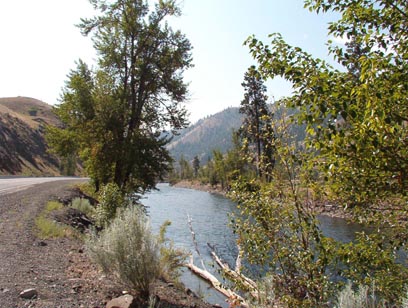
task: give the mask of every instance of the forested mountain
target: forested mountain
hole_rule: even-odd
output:
[[[207,163],[208,157],[212,157],[212,151],[215,149],[225,153],[232,145],[232,138],[231,138],[233,130],[238,130],[242,122],[242,116],[239,112],[239,108],[231,107],[220,112],[202,119],[185,129],[181,130],[168,146],[168,148],[173,158],[178,161],[182,154],[187,161],[191,161],[197,155],[202,163]]]
[[[53,114],[51,106],[41,101],[32,98],[22,97],[14,97],[10,98],[0,98],[0,175],[60,175],[59,163],[56,157],[50,154],[46,145],[44,136],[46,124],[55,125],[59,123],[57,117]]]

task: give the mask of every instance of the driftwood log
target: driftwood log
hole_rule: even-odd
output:
[[[240,273],[239,269],[232,270],[227,263],[223,261],[219,258],[215,252],[215,248],[208,243],[207,244],[208,246],[211,250],[211,254],[214,260],[222,270],[226,276],[230,277],[231,279],[244,287],[254,298],[258,298],[258,295],[257,286],[255,282],[249,278]]]
[[[186,267],[190,269],[193,273],[199,276],[210,283],[213,288],[225,296],[232,307],[240,307],[249,308],[249,306],[242,297],[233,291],[229,289],[224,288],[221,283],[216,277],[206,270],[200,268],[193,263],[193,256],[190,257],[190,262],[186,264]]]
[[[200,268],[194,264],[194,259],[192,255],[190,257],[190,261],[185,266],[197,275],[211,284],[213,288],[225,296],[232,307],[250,307],[243,298],[235,292],[230,289],[225,288],[217,278],[213,275],[206,269],[197,244],[194,231],[192,225],[192,221],[191,217],[188,217],[188,223],[192,237],[193,242],[197,253],[201,260],[202,268]],[[212,246],[207,244],[211,249],[211,254],[215,261],[220,267],[226,275],[245,286],[251,293],[252,297],[257,295],[255,282],[231,269],[230,268],[227,263],[223,262],[216,254]],[[240,253],[237,259],[236,266],[239,271],[240,265]]]

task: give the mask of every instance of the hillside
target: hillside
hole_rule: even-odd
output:
[[[167,147],[172,157],[178,162],[182,154],[186,160],[191,162],[197,154],[202,164],[206,164],[214,149],[218,150],[225,154],[232,146],[232,132],[238,130],[242,123],[243,115],[239,113],[239,107],[230,107],[216,114],[212,115],[200,120],[195,124],[188,127],[180,131],[180,134],[174,137]],[[304,142],[306,125],[289,125],[289,132],[300,144]],[[285,112],[280,108],[273,110],[274,118],[277,119],[283,116],[292,116],[298,111],[291,109],[285,109]]]
[[[53,114],[51,106],[41,101],[32,98],[22,97],[13,97],[9,98],[0,98],[0,175],[59,175],[59,164],[57,158],[47,152],[47,148],[44,136],[46,124],[57,125],[59,122],[56,116]]]
[[[242,122],[242,116],[239,112],[239,108],[230,107],[216,114],[207,117],[201,120],[185,129],[181,130],[179,135],[174,137],[168,148],[173,158],[178,161],[182,154],[189,162],[197,155],[203,163],[207,162],[208,157],[212,157],[212,152],[214,149],[219,150],[224,153],[232,147],[232,131],[238,129]]]

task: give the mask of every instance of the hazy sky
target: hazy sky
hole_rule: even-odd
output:
[[[193,46],[194,67],[185,74],[186,80],[191,82],[190,87],[191,98],[187,105],[192,123],[204,116],[218,112],[230,106],[238,106],[243,97],[242,83],[244,74],[248,67],[254,63],[243,41],[250,35],[254,34],[268,43],[268,33],[280,32],[288,43],[301,47],[315,56],[325,58],[327,54],[327,23],[334,18],[327,15],[311,13],[303,7],[303,0],[179,0],[184,15],[172,22],[174,28],[182,30],[190,40]],[[69,71],[75,67],[75,61],[80,58],[91,64],[95,56],[90,38],[82,37],[75,25],[79,22],[81,17],[91,17],[93,13],[91,5],[85,0],[0,0],[0,97],[19,96],[33,97],[51,104],[56,104]],[[290,93],[290,86],[282,81],[268,82],[268,95],[277,98]]]

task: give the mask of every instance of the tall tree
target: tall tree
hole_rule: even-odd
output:
[[[214,172],[218,181],[221,185],[222,190],[226,187],[227,175],[227,167],[225,163],[224,156],[221,151],[215,149],[213,152]]]
[[[197,177],[198,176],[198,172],[200,168],[200,161],[197,155],[196,155],[193,160],[192,164],[194,172],[194,177]]]
[[[180,179],[184,180],[187,179],[191,179],[193,176],[193,172],[192,167],[191,167],[189,162],[185,159],[183,155],[180,158],[179,162],[180,174]]]
[[[256,69],[255,66],[251,66],[245,74],[242,85],[245,91],[244,98],[241,102],[240,113],[245,116],[239,132],[242,138],[246,140],[248,146],[253,146],[256,152],[255,159],[257,166],[257,171],[259,175],[262,175],[261,163],[268,157],[271,162],[273,161],[272,147],[270,146],[270,138],[272,138],[270,121],[271,117],[267,104],[266,86],[264,84],[264,80],[261,75]]]
[[[118,0],[111,2],[100,0],[90,0],[95,9],[100,12],[96,17],[89,19],[82,19],[79,27],[83,35],[91,36],[98,54],[98,64],[94,70],[90,70],[85,63],[80,61],[76,70],[72,71],[62,94],[61,104],[56,107],[56,111],[63,121],[66,130],[73,132],[78,146],[77,150],[84,162],[88,172],[97,185],[114,182],[123,189],[142,191],[154,187],[155,181],[163,176],[170,168],[170,156],[164,147],[169,140],[165,137],[159,137],[162,129],[178,129],[187,126],[186,113],[183,103],[187,95],[187,86],[183,80],[183,71],[191,66],[191,45],[184,35],[172,29],[164,20],[169,16],[177,16],[181,13],[174,0],[160,0],[150,12],[148,2],[143,0]]]

